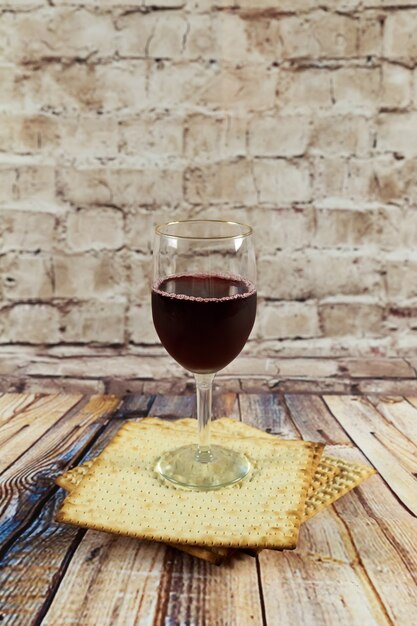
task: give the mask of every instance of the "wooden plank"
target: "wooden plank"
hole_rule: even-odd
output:
[[[370,396],[368,399],[386,421],[398,430],[417,445],[417,407],[405,399],[400,397],[395,398],[374,396]]]
[[[348,445],[352,443],[349,437],[330,413],[321,398],[317,396],[305,395],[285,394],[285,400],[293,420],[303,439],[307,440],[311,440],[328,444],[335,444]]]
[[[277,394],[240,394],[240,404],[242,417],[242,421],[250,425],[272,434],[288,439],[299,439],[300,435],[294,424],[289,416],[289,413],[281,396]]]
[[[294,553],[264,553],[260,554],[261,576],[267,622],[310,626],[368,624],[406,626],[410,625],[410,615],[416,614],[417,602],[415,573],[417,569],[417,520],[401,506],[380,477],[374,476],[302,526],[297,549]],[[351,447],[330,446],[328,451],[353,461],[364,460],[359,451]]]
[[[40,395],[30,394],[7,393],[5,394],[0,394],[0,426],[31,405],[35,400],[40,398]]]
[[[171,419],[175,419],[195,416],[195,396],[193,395],[186,396],[170,395],[158,395],[149,410],[149,414],[154,417],[157,417]]]
[[[5,470],[1,477],[2,498],[0,504],[0,545],[11,541],[21,528],[26,525],[39,505],[55,487],[54,481],[57,476],[74,463],[89,443],[91,439],[103,426],[103,420],[107,418],[117,406],[119,400],[113,397],[98,396],[85,399],[86,404],[78,409],[69,413],[65,420],[60,420],[39,440]]]
[[[240,419],[239,401],[238,396],[235,392],[214,392],[213,397],[213,405],[212,409],[213,415],[213,419],[215,419],[223,417],[227,417],[235,419]]]
[[[0,428],[0,473],[12,463],[23,453],[27,450],[56,422],[62,417],[81,400],[82,395],[54,395],[42,397],[37,400],[31,405],[21,411],[11,420],[3,424]]]
[[[19,539],[0,559],[0,612],[2,626],[16,626],[38,624],[43,606],[48,599],[60,577],[60,572],[71,553],[79,542],[84,531],[68,526],[60,526],[53,521],[55,514],[61,503],[56,497],[48,500],[41,510],[39,514],[26,530],[20,535]]]
[[[258,589],[256,562],[253,558],[244,555],[221,568],[196,559],[160,544],[150,543],[88,531],[71,560],[65,576],[43,622],[43,626],[56,626],[63,623],[79,623],[85,626],[126,626],[132,624],[139,626],[162,626],[166,624],[215,624],[219,626],[241,626],[248,623],[258,626],[262,626],[262,615]]]
[[[4,616],[2,626],[11,624],[19,626],[23,623],[39,623],[40,617],[46,610],[49,605],[49,600],[63,575],[67,563],[85,532],[70,526],[54,523],[55,515],[60,506],[65,495],[63,490],[54,488],[52,496],[48,499],[34,520],[3,555],[0,560],[0,613]],[[105,430],[86,455],[79,460],[83,462],[98,455],[120,428],[120,422],[116,420],[109,422]]]
[[[113,415],[113,419],[128,419],[147,416],[148,415],[150,406],[154,400],[154,396],[135,393],[136,394],[129,394],[123,398],[121,404]]]
[[[335,417],[358,446],[370,460],[399,498],[408,509],[417,515],[417,502],[416,493],[417,481],[411,468],[417,473],[417,457],[413,458],[417,451],[414,445],[397,430],[386,423],[372,405],[356,397],[325,396],[324,400]]]
[[[379,597],[392,623],[398,626],[408,626],[410,622],[410,615],[417,615],[416,573],[417,569],[417,520],[401,506],[393,495],[387,488],[380,477],[374,476],[346,497],[342,498],[334,504],[335,510],[349,533],[357,555],[372,585]]]
[[[266,620],[267,624],[284,624],[302,626],[351,626],[355,625],[378,626],[392,626],[379,605],[369,585],[365,585],[358,566],[353,564],[320,557],[304,556],[299,553],[263,551],[259,556]]]
[[[417,408],[417,397],[416,397],[412,395],[408,395],[406,399],[411,405]]]
[[[194,393],[189,395],[157,395],[149,410],[149,414],[155,417],[159,417],[169,419],[176,419],[186,417],[196,417],[196,398]],[[226,416],[239,419],[239,411],[237,395],[232,392],[227,393],[213,393],[213,419]]]

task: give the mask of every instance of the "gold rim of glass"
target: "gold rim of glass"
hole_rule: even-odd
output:
[[[155,227],[155,233],[160,236],[178,239],[203,240],[228,240],[251,236],[254,230],[248,225],[243,223],[225,220],[205,220],[179,220],[160,224]],[[243,231],[236,234],[230,235],[203,236],[193,235],[184,235],[172,233],[163,230],[171,226],[191,224],[205,224],[203,223],[214,224],[220,224],[240,227]]]

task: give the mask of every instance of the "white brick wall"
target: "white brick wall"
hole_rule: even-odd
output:
[[[259,267],[259,314],[247,351],[258,355],[404,351],[414,342],[417,325],[417,68],[417,5],[411,1],[348,0],[316,2],[308,0],[142,0],[133,4],[123,0],[69,0],[52,3],[41,0],[0,0],[0,343],[141,345],[145,353],[154,351],[157,342],[148,305],[152,227],[163,220],[197,217],[235,219],[250,222],[255,228]]]

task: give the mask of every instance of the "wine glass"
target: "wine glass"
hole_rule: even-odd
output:
[[[168,451],[158,461],[156,469],[164,478],[178,485],[195,490],[208,490],[221,488],[238,482],[251,472],[250,462],[244,455],[223,446],[210,445],[210,429],[213,379],[216,373],[227,365],[240,353],[248,338],[255,320],[257,296],[255,287],[256,266],[251,227],[230,221],[206,220],[187,220],[167,223],[156,227],[153,253],[154,269],[152,292],[152,311],[154,326],[163,346],[178,363],[194,374],[197,394],[198,443]]]

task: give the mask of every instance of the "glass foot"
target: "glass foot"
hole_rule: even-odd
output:
[[[205,491],[218,489],[238,483],[250,473],[251,465],[249,461],[244,455],[229,449],[214,445],[208,450],[202,450],[196,445],[188,445],[165,453],[159,460],[155,469],[163,478],[175,484],[188,489]]]

